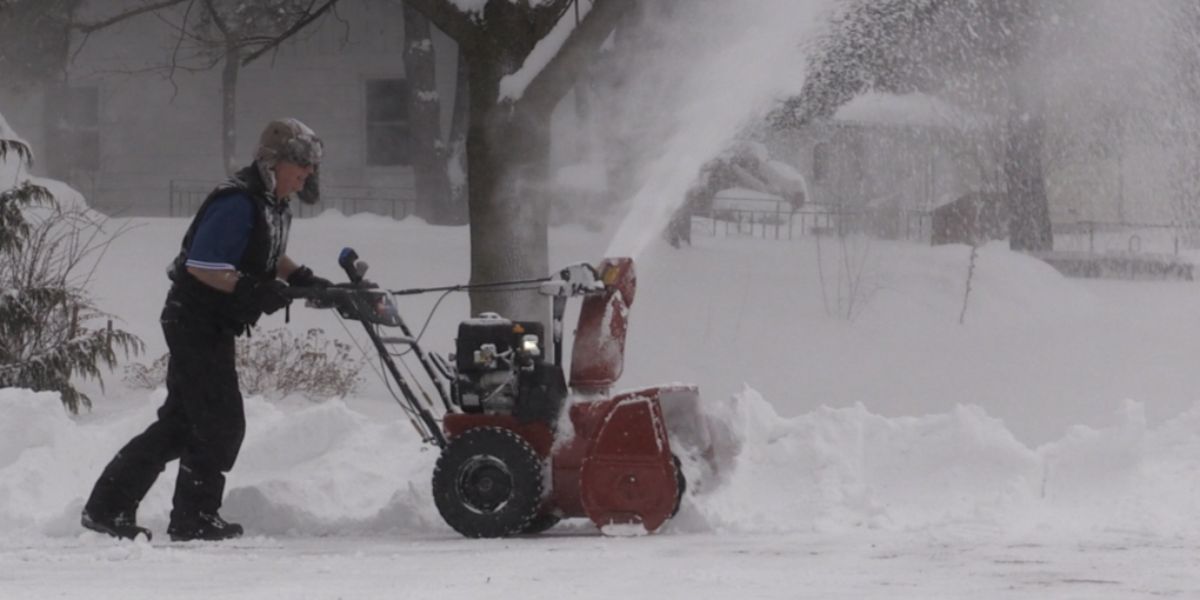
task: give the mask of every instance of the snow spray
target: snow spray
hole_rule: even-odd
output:
[[[668,136],[648,139],[654,150],[643,154],[656,157],[641,174],[644,184],[630,197],[628,211],[617,230],[605,255],[635,257],[658,237],[680,205],[703,164],[717,156],[747,123],[762,118],[776,100],[798,92],[803,82],[805,66],[803,46],[819,32],[829,0],[756,0],[748,2],[705,0],[689,4],[684,23],[663,24],[663,31],[679,32],[665,40],[661,51],[650,52],[636,76],[640,85],[653,85],[665,73],[678,74],[681,83],[665,104],[646,103],[643,95],[630,96],[638,111],[653,110],[658,118],[671,120]]]

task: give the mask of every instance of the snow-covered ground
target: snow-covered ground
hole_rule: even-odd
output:
[[[719,475],[695,483],[678,517],[655,536],[604,538],[586,522],[568,522],[544,536],[496,541],[463,540],[440,521],[428,485],[436,452],[422,445],[391,400],[372,379],[354,397],[324,401],[247,399],[248,436],[227,488],[225,514],[247,526],[249,538],[226,544],[171,544],[163,534],[175,472],[171,465],[143,504],[139,518],[162,538],[152,544],[113,541],[78,528],[78,509],[100,469],[120,445],[150,422],[164,391],[131,390],[114,373],[104,391],[90,385],[96,410],[72,419],[53,395],[0,389],[0,598],[350,598],[421,597],[960,598],[1105,598],[1198,597],[1200,411],[1194,407],[1200,384],[1200,287],[1193,283],[1066,280],[1044,264],[996,245],[981,249],[963,325],[959,324],[970,249],[829,238],[782,242],[697,235],[680,251],[655,241],[637,256],[639,277],[623,386],[687,380],[701,385],[705,410],[733,433],[718,449]],[[336,251],[350,244],[371,264],[371,278],[390,288],[460,283],[468,274],[466,228],[438,228],[375,217],[328,215],[295,223],[290,254],[325,275],[336,275]],[[110,247],[91,286],[100,303],[148,343],[146,362],[165,351],[156,318],[167,283],[163,271],[187,225],[187,220],[137,219],[109,224],[134,226]],[[606,251],[612,232],[552,230],[552,263],[596,260]],[[434,351],[450,351],[455,323],[467,313],[466,297],[455,295],[442,302],[424,339]],[[296,307],[287,326],[278,315],[259,326],[346,333],[331,313]],[[837,317],[855,294],[836,292],[846,276],[843,251],[862,259],[855,319]],[[399,304],[410,322],[419,326],[436,298],[416,296]]]
[[[760,0],[754,3],[694,2],[689,18],[662,29],[665,59],[638,61],[647,90],[626,94],[631,124],[652,123],[652,156],[625,223],[598,233],[567,227],[552,231],[552,264],[595,261],[611,251],[636,256],[640,284],[632,312],[624,387],[680,381],[700,384],[705,414],[727,429],[713,455],[718,471],[704,478],[694,460],[684,464],[692,482],[678,517],[650,537],[605,537],[586,522],[570,521],[539,537],[466,541],[440,522],[428,489],[436,452],[422,445],[378,380],[351,397],[324,400],[247,398],[248,433],[239,461],[229,478],[224,514],[247,527],[247,538],[220,544],[174,544],[164,540],[175,467],[170,465],[141,507],[139,520],[158,534],[156,541],[121,542],[81,530],[77,521],[84,497],[111,454],[149,423],[165,392],[132,389],[112,373],[104,389],[86,383],[95,411],[71,418],[52,394],[0,389],[0,598],[444,598],[676,598],[953,599],[1199,597],[1200,475],[1200,287],[1193,283],[1066,280],[1044,264],[996,245],[981,248],[964,311],[970,249],[829,238],[784,242],[694,235],[695,246],[674,251],[657,237],[702,164],[720,152],[743,125],[804,82],[794,44],[812,36],[823,0]],[[328,215],[295,223],[290,255],[332,277],[339,248],[352,245],[372,265],[370,277],[391,289],[465,282],[469,273],[467,231],[373,217]],[[109,230],[129,229],[110,246],[88,288],[121,325],[146,340],[145,363],[166,351],[156,320],[167,285],[163,270],[178,248],[187,220],[123,219],[109,223]],[[468,316],[465,296],[450,296],[433,316],[424,342],[431,350],[449,352],[457,321]],[[271,316],[261,327],[321,328],[333,335],[351,335],[331,313],[296,307],[290,324]],[[410,323],[419,327],[436,298],[421,296],[399,302]],[[11,162],[0,166],[0,188],[22,176]],[[455,0],[462,8],[480,8],[480,0]],[[0,116],[0,136],[16,136]],[[60,200],[74,194],[53,183]]]

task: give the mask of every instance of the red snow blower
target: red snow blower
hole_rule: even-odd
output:
[[[653,533],[678,511],[686,484],[679,459],[673,454],[660,401],[695,404],[699,393],[694,385],[668,385],[613,394],[610,389],[622,373],[628,314],[637,284],[630,258],[607,258],[597,267],[579,263],[542,279],[402,290],[382,290],[364,279],[366,266],[349,247],[338,257],[351,282],[322,289],[303,288],[288,290],[296,298],[307,298],[311,306],[336,308],[341,317],[362,323],[399,394],[391,390],[424,440],[442,448],[432,479],[434,501],[445,522],[467,537],[500,537],[546,531],[563,518],[587,517],[599,527],[633,524]],[[426,352],[397,311],[393,296],[481,289],[530,289],[534,287],[552,299],[553,360],[547,357],[543,323],[514,321],[489,312],[459,324],[455,352],[448,358]],[[568,297],[583,297],[567,381],[562,362],[562,323]],[[397,368],[396,358],[409,351],[418,359],[440,398],[439,407]]]

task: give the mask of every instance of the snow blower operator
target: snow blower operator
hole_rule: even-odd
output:
[[[323,151],[321,140],[302,122],[291,118],[271,121],[263,132],[252,164],[215,189],[204,201],[184,237],[181,251],[167,271],[172,282],[160,319],[170,354],[166,379],[167,397],[157,413],[157,420],[118,451],[99,477],[80,516],[83,527],[119,538],[151,537],[150,531],[136,524],[137,507],[169,460],[180,460],[167,533],[173,541],[230,539],[242,535],[243,527],[220,518],[226,473],[233,467],[245,434],[245,416],[235,366],[235,336],[248,332],[263,314],[272,314],[289,304],[282,291],[286,286],[327,286],[331,284],[285,255],[291,219],[289,201],[294,195],[307,204],[318,201],[318,165]]]

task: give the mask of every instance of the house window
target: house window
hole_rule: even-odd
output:
[[[394,166],[411,164],[411,154],[410,145],[411,133],[408,109],[408,85],[405,79],[376,79],[366,81],[366,114],[367,164],[374,166]]]
[[[813,148],[813,179],[814,183],[825,183],[830,175],[830,151],[828,143],[817,143]]]

